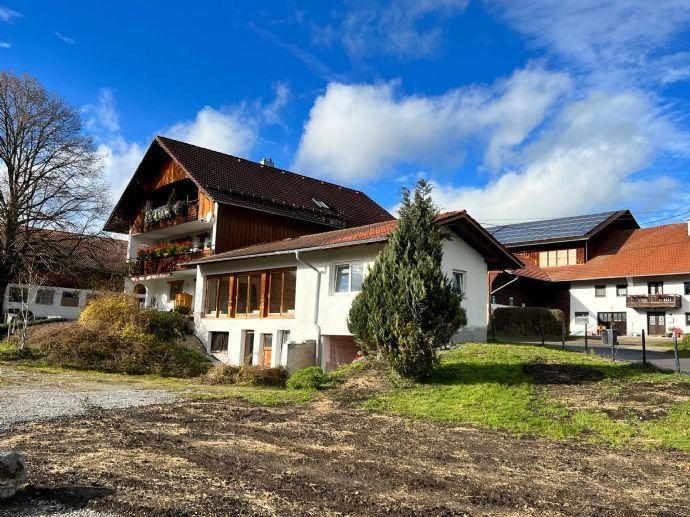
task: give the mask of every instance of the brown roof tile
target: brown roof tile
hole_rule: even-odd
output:
[[[221,203],[239,205],[339,227],[359,226],[393,219],[392,215],[362,192],[267,165],[164,137],[158,136],[156,140],[193,178],[213,199]],[[314,199],[322,201],[330,208],[325,209],[315,204]]]
[[[218,254],[190,263],[190,265],[276,254],[282,254],[298,250],[323,249],[360,244],[371,242],[385,242],[397,226],[397,220],[393,220],[358,227],[313,234],[245,247]],[[437,217],[440,224],[450,224],[460,219],[471,223],[473,228],[478,228],[484,240],[483,250],[492,249],[494,255],[501,256],[502,263],[509,262],[514,265],[520,263],[499,243],[463,210],[443,213]],[[473,233],[473,239],[478,238]]]

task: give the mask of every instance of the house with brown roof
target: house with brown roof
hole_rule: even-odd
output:
[[[510,225],[491,229],[492,233],[525,263],[525,268],[505,271],[490,277],[493,304],[507,306],[540,306],[561,308],[569,317],[572,334],[595,333],[605,328],[615,328],[621,335],[639,335],[643,329],[649,335],[664,335],[674,326],[690,333],[690,226],[686,223],[641,228],[630,212],[620,211]]]
[[[259,163],[159,136],[154,139],[119,200],[105,225],[104,230],[129,234],[127,286],[141,297],[146,306],[162,310],[183,306],[191,311],[194,303],[196,272],[194,267],[185,267],[190,261],[250,245],[313,233],[391,220],[391,215],[361,192],[280,169],[267,160]]]
[[[35,249],[48,259],[39,258],[33,261],[35,272],[29,276],[21,275],[8,284],[4,294],[3,307],[3,322],[11,314],[27,314],[32,318],[51,318],[78,319],[81,310],[90,298],[104,292],[122,292],[124,287],[125,269],[125,260],[128,243],[123,240],[100,236],[81,235],[64,232],[40,230]]]
[[[241,248],[193,261],[198,267],[196,300],[204,300],[195,309],[198,336],[218,358],[233,364],[287,365],[291,369],[316,363],[327,370],[354,359],[358,348],[347,327],[347,318],[351,304],[359,291],[364,277],[396,227],[396,220],[308,235]],[[488,316],[487,270],[522,266],[509,252],[464,211],[441,214],[439,223],[450,238],[444,243],[442,266],[445,273],[464,292],[463,303],[469,323],[455,334],[454,341],[486,341]],[[302,345],[297,348],[288,346],[291,342]]]
[[[222,361],[235,364],[285,365],[292,369],[315,364],[328,368],[352,360],[357,349],[346,323],[349,309],[366,273],[397,223],[391,215],[362,192],[281,169],[266,161],[259,163],[156,136],[105,226],[105,230],[129,233],[129,270],[127,289],[139,294],[147,306],[166,311],[184,305],[194,314],[195,332],[209,352]],[[488,316],[487,270],[492,269],[518,268],[523,265],[465,212],[443,214],[440,221],[450,236],[444,251],[444,269],[466,292],[464,304],[470,323],[457,338],[485,341]]]

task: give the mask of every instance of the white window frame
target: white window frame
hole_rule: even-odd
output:
[[[55,303],[55,296],[56,292],[55,289],[45,288],[39,288],[36,293],[35,300],[35,305],[53,306]],[[40,295],[46,293],[51,293],[51,302],[47,303],[44,301],[39,301]]]
[[[459,290],[462,295],[466,295],[467,283],[467,271],[454,269],[452,272],[452,278],[454,287],[458,288],[456,280],[456,275],[460,275],[462,285]]]
[[[333,264],[332,289],[333,294],[338,295],[343,295],[361,292],[361,287],[357,290],[352,290],[352,265],[361,265],[362,273],[362,282],[364,279],[365,270],[363,261],[354,261],[346,262],[340,262]],[[347,291],[338,291],[337,286],[338,273],[339,267],[348,266],[348,287]]]

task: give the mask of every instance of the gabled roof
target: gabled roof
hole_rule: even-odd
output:
[[[142,174],[158,174],[158,168],[168,159],[172,157],[204,194],[218,203],[244,207],[319,224],[333,228],[344,228],[362,225],[394,219],[388,212],[362,192],[281,169],[161,136],[156,136],[133,176],[105,226],[106,231],[128,231],[125,221],[132,216],[125,200],[140,200],[145,193],[140,184]]]
[[[385,242],[397,227],[397,219],[363,226],[314,234],[254,245],[218,254],[189,263],[189,265],[203,264],[266,256],[294,253],[296,251],[312,251],[379,242]],[[438,220],[441,225],[451,228],[484,257],[490,269],[500,269],[522,267],[522,263],[509,252],[473,219],[464,210],[440,214]]]
[[[589,238],[613,222],[623,218],[630,221],[633,228],[640,228],[629,210],[620,210],[584,215],[536,221],[492,227],[487,229],[503,244],[512,247],[520,245],[564,241],[584,240]]]

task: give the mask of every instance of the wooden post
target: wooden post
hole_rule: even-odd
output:
[[[642,335],[641,333],[642,343],[642,360],[643,364],[646,364],[646,346],[645,331],[646,330],[642,329]]]
[[[584,338],[585,352],[588,356],[589,353],[588,338],[588,326],[589,325],[585,324],[584,329]]]
[[[540,316],[540,326],[539,326],[541,341],[541,345],[544,346],[545,344],[544,328],[543,323],[543,316]]]
[[[677,334],[674,329],[673,336],[674,347],[675,365],[675,371],[680,374],[680,364],[679,355],[678,344],[677,342],[678,338]]]
[[[562,324],[561,347],[563,349],[565,349],[565,336],[566,332],[565,327],[565,322],[566,321],[562,320]]]

